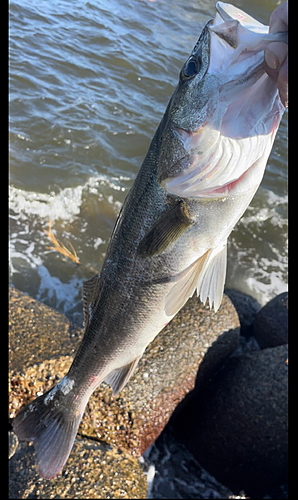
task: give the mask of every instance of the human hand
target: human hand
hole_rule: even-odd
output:
[[[287,107],[288,105],[288,45],[282,42],[271,42],[265,50],[264,57],[264,65],[266,73],[275,81],[276,81],[282,103]],[[286,2],[278,6],[271,15],[269,23],[269,33],[274,33],[284,31],[288,31],[288,0]]]

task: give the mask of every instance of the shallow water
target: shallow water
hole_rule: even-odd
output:
[[[11,284],[80,321],[82,312],[81,297],[82,282],[93,274],[89,267],[100,270],[114,223],[122,203],[132,184],[177,81],[180,69],[195,43],[205,23],[214,16],[215,0],[155,0],[127,0],[53,1],[19,0],[10,2],[10,109],[10,268]],[[287,288],[287,111],[281,124],[262,184],[249,208],[229,238],[226,286],[252,294],[263,304]],[[77,265],[49,249],[50,243],[44,231],[48,229],[49,219],[53,221],[53,231],[66,246],[72,244],[85,267]],[[267,24],[270,14],[277,4],[274,0],[243,1],[237,5]]]
[[[232,491],[225,486],[221,484],[199,464],[183,443],[176,438],[171,425],[169,423],[152,446],[144,453],[143,458],[147,467],[151,463],[151,470],[147,472],[148,484],[148,494],[147,498],[154,499],[218,499],[233,498]],[[247,498],[244,496],[240,495],[235,498]]]

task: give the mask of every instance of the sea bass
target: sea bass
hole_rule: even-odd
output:
[[[85,407],[92,392],[104,381],[110,384],[115,394],[121,390],[132,375],[146,347],[182,307],[195,290],[204,304],[209,298],[209,305],[217,310],[221,304],[226,272],[227,238],[252,199],[262,179],[269,154],[284,110],[274,81],[268,77],[263,68],[264,50],[271,41],[286,41],[286,33],[268,34],[268,28],[239,9],[231,5],[218,2],[216,17],[206,24],[197,43],[181,70],[179,80],[134,183],[124,203],[114,228],[101,272],[85,283],[83,289],[85,333],[69,371],[57,385],[22,409],[13,421],[13,428],[20,439],[34,440],[38,471],[44,478],[53,478],[60,472],[70,453]]]

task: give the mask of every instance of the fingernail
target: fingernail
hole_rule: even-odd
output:
[[[265,51],[264,57],[267,64],[271,69],[276,70],[278,69],[280,65],[279,60],[275,54],[269,49],[267,48]]]

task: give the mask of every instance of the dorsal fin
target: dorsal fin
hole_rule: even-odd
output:
[[[82,294],[83,305],[84,317],[84,322],[85,328],[87,328],[92,316],[93,312],[94,305],[99,292],[100,286],[100,279],[99,275],[96,275],[83,283]]]

